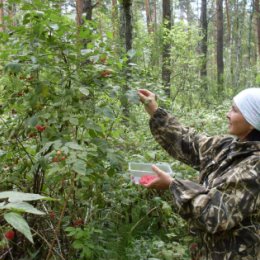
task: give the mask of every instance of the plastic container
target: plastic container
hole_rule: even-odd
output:
[[[167,173],[170,175],[174,174],[173,173],[171,168],[169,164],[167,163],[162,162],[154,163],[144,163],[130,162],[129,165],[129,171],[132,177],[135,184],[139,184],[139,181],[142,176],[148,175],[152,176],[156,176],[156,174],[152,169],[152,165],[156,165],[158,168]]]

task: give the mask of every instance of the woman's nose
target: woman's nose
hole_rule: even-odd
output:
[[[230,111],[228,111],[226,115],[226,116],[229,120],[230,116]]]

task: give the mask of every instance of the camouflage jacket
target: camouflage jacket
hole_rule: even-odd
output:
[[[202,238],[204,250],[203,256],[198,259],[217,260],[260,260],[260,141],[240,142],[231,137],[210,137],[196,133],[193,129],[182,126],[174,117],[170,116],[164,109],[159,108],[151,119],[150,124],[151,132],[157,141],[170,155],[200,171],[199,180],[199,184],[189,180],[174,179],[170,187],[173,197],[173,202],[175,210],[185,219],[189,221],[193,231]]]

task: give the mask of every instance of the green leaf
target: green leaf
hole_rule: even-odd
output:
[[[69,119],[69,122],[73,125],[78,126],[79,125],[79,121],[78,118],[73,117]]]
[[[6,154],[6,151],[0,150],[0,157],[1,157]]]
[[[4,69],[5,72],[18,73],[20,72],[22,68],[20,63],[19,65],[17,62],[11,62],[7,64]]]
[[[82,88],[84,87],[80,88],[79,90],[83,95],[88,96],[90,95],[88,94],[90,94],[88,89],[86,88]]]
[[[5,205],[4,206],[0,205],[0,209],[11,209],[21,211],[38,215],[44,215],[45,213],[33,207],[33,206],[26,202],[12,202]]]
[[[55,31],[59,29],[59,25],[57,24],[50,24],[50,28]]]
[[[81,146],[74,142],[68,142],[64,145],[72,149],[77,150],[83,150],[83,148]]]
[[[39,200],[42,199],[46,199],[47,197],[39,195],[40,194],[26,193],[19,192],[13,191],[6,191],[4,192],[0,192],[0,199],[3,199],[8,198],[8,201],[11,202],[29,201]]]
[[[79,160],[79,159],[73,164],[72,168],[75,172],[81,175],[86,175],[86,166],[84,161],[83,160]]]
[[[73,246],[75,249],[79,249],[84,248],[85,245],[80,241],[76,240],[77,241],[73,242]]]
[[[131,60],[134,56],[135,56],[136,52],[134,49],[130,49],[127,53]]]
[[[12,226],[17,230],[23,234],[32,244],[33,242],[33,240],[29,225],[28,224],[22,216],[16,213],[11,212],[9,213],[4,214],[4,219]]]
[[[138,95],[137,90],[130,90],[126,92],[126,97],[129,103],[132,104],[138,104],[140,103],[140,99]]]
[[[107,32],[106,35],[109,39],[113,39],[113,33],[111,32]]]

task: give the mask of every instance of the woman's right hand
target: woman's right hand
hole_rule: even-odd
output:
[[[145,108],[145,109],[150,116],[154,116],[153,115],[156,111],[158,109],[158,105],[156,101],[156,95],[148,90],[144,89],[139,89],[138,92],[139,98],[140,96],[140,101],[144,104]]]

